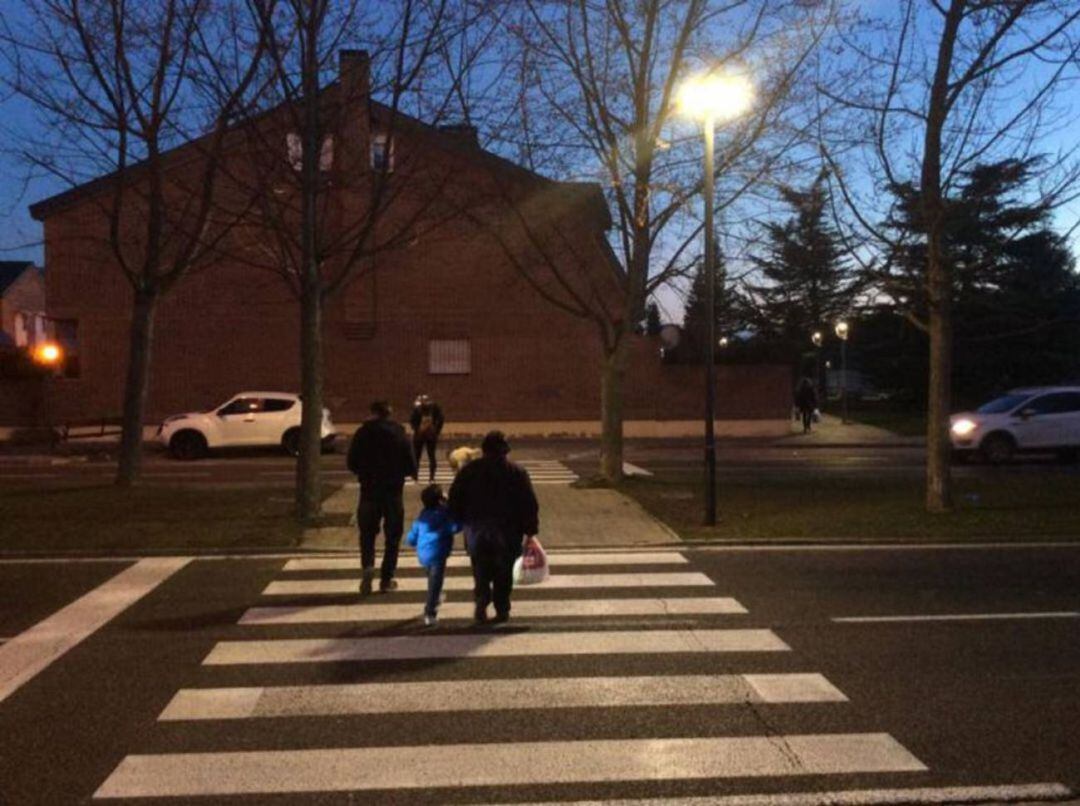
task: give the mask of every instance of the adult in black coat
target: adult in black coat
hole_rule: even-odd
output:
[[[417,470],[412,450],[403,427],[391,418],[391,407],[384,401],[375,401],[371,406],[372,417],[363,423],[353,437],[347,457],[347,468],[357,477],[360,487],[357,515],[362,572],[360,595],[371,594],[374,571],[375,543],[381,524],[385,539],[385,548],[381,569],[379,590],[384,593],[397,587],[394,577],[404,525],[403,488],[406,477],[416,478]]]
[[[494,602],[496,622],[506,621],[510,615],[513,564],[521,554],[525,538],[538,533],[538,503],[527,471],[507,458],[510,448],[502,431],[492,431],[482,440],[482,458],[468,463],[456,476],[449,494],[449,507],[454,519],[465,526],[466,547],[471,560],[474,579],[475,619],[479,623],[487,621],[487,606]]]
[[[801,416],[804,434],[810,432],[814,412],[818,406],[817,395],[812,379],[803,376],[796,390],[795,397],[795,404]]]
[[[426,448],[429,464],[429,480],[432,484],[435,480],[437,465],[436,454],[438,441],[444,425],[444,416],[440,406],[424,393],[417,397],[410,418],[410,423],[413,433],[413,447],[418,471],[421,455]]]

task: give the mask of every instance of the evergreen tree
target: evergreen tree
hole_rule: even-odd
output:
[[[656,302],[651,302],[646,306],[645,319],[643,328],[645,334],[651,336],[658,336],[662,326],[659,308]]]
[[[689,362],[697,362],[703,359],[707,342],[708,315],[707,302],[707,277],[702,260],[698,265],[686,298],[684,313],[684,342],[680,347],[680,359]],[[716,338],[728,335],[741,328],[740,304],[738,295],[728,282],[725,257],[718,245],[713,263],[715,276],[714,315]]]
[[[1022,198],[1036,160],[1010,160],[972,167],[950,205],[943,252],[954,268],[955,388],[957,400],[966,406],[1010,386],[1059,382],[1080,377],[1080,276],[1066,241],[1049,228],[1050,211],[1045,205],[1028,203]],[[894,189],[899,201],[889,226],[908,235],[909,244],[893,253],[886,288],[902,307],[924,321],[927,307],[925,227],[914,190],[907,185]]]
[[[845,315],[851,307],[857,286],[854,272],[842,253],[838,235],[827,219],[829,197],[825,181],[828,175],[823,171],[807,190],[781,187],[781,197],[794,213],[787,221],[765,223],[764,228],[766,246],[765,255],[752,258],[765,282],[750,287],[753,303],[752,322],[756,331],[764,338],[785,343],[800,351],[808,345],[813,331],[830,332],[835,321]]]

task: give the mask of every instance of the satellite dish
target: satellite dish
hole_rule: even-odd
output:
[[[664,348],[669,350],[677,347],[681,340],[682,336],[682,328],[677,325],[671,324],[666,324],[661,327],[659,331],[659,338]]]

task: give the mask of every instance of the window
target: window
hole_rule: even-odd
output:
[[[237,415],[255,413],[263,410],[263,401],[256,398],[238,398],[223,406],[217,413],[220,415]]]
[[[394,156],[393,141],[385,134],[373,134],[371,141],[371,165],[372,169],[378,172],[391,172],[394,168]]]
[[[469,340],[464,340],[433,340],[429,342],[429,374],[471,374],[471,345]]]
[[[290,166],[294,171],[301,171],[303,162],[303,142],[299,133],[289,132],[286,137],[287,158]],[[323,140],[320,151],[319,170],[326,173],[331,170],[333,164],[334,150],[334,141],[332,135],[326,135]]]
[[[295,404],[295,400],[274,398],[268,398],[264,400],[263,411],[268,412],[282,412],[290,410]]]
[[[16,312],[13,320],[15,347],[27,347],[30,343],[28,322],[26,315],[21,312]]]
[[[78,319],[53,319],[51,325],[55,340],[61,348],[63,353],[62,363],[57,372],[58,377],[75,379],[80,377],[79,341],[78,336]]]
[[[1054,414],[1069,413],[1080,411],[1080,393],[1066,392],[1046,394],[1023,406],[1025,411],[1030,410],[1036,414]]]

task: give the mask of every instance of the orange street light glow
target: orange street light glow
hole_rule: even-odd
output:
[[[53,365],[59,362],[62,357],[62,350],[57,344],[49,342],[42,345],[36,350],[35,358],[39,363],[47,365]]]

